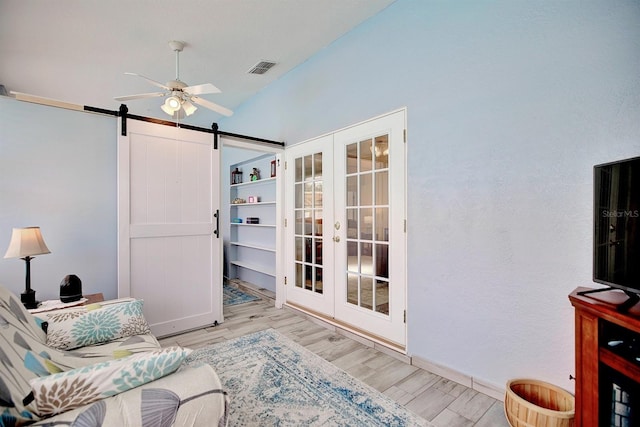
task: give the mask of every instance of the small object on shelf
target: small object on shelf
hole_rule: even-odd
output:
[[[258,181],[260,178],[260,173],[259,169],[255,168],[253,168],[253,172],[250,175],[250,180],[253,181]]]
[[[260,201],[260,197],[258,196],[250,195],[248,196],[247,197],[247,203],[258,203]]]
[[[272,160],[270,164],[271,166],[271,177],[276,177],[276,160]]]
[[[246,223],[249,224],[259,224],[259,218],[257,217],[247,217],[246,219]]]
[[[232,202],[232,204],[242,204],[246,203],[245,199],[239,198],[235,198]]]
[[[241,172],[237,166],[231,173],[231,184],[239,184],[243,182],[242,179],[242,170]]]
[[[241,223],[244,221],[240,218],[232,218],[231,221],[233,223],[237,223],[235,224]]]

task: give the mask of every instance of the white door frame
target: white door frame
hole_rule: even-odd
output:
[[[284,205],[283,201],[284,187],[284,179],[282,179],[284,169],[282,160],[285,149],[283,147],[274,145],[257,143],[248,141],[240,136],[221,135],[219,139],[221,147],[231,147],[244,149],[261,153],[271,153],[276,155],[276,175],[278,178],[276,181],[276,196],[275,200],[276,204],[276,240],[275,244],[276,252],[275,278],[276,292],[275,306],[281,309],[284,303],[284,260],[283,229]],[[228,207],[229,201],[222,204],[228,213]],[[223,219],[227,216],[223,214]]]

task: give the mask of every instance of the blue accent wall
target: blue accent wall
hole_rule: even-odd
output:
[[[501,388],[509,378],[530,376],[573,389],[569,374],[574,372],[573,310],[566,296],[577,286],[591,286],[592,204],[592,165],[640,154],[640,1],[525,1],[521,0],[455,1],[398,0],[236,109],[234,116],[221,122],[223,129],[296,143],[402,107],[408,108],[408,350],[413,357],[443,366],[488,387]]]
[[[117,291],[117,241],[116,152],[117,142],[116,118],[21,102],[5,97],[0,97],[0,257],[3,257],[10,240],[12,227],[40,226],[43,237],[51,253],[35,257],[31,262],[31,283],[39,300],[59,299],[59,283],[68,274],[76,274],[82,281],[84,294],[103,292],[106,298],[115,298]],[[25,290],[25,262],[20,259],[0,259],[0,283],[18,295]]]

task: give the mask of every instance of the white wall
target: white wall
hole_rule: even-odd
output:
[[[84,294],[103,292],[106,298],[115,298],[117,281],[116,234],[116,118],[20,102],[6,97],[0,97],[0,283],[18,295],[25,290],[25,262],[19,259],[2,259],[9,243],[12,227],[39,226],[51,254],[37,256],[31,263],[31,283],[39,300],[59,298],[59,283],[68,274],[77,274],[82,281]]]
[[[226,131],[256,134],[292,144],[407,105],[408,109],[408,201],[409,352],[414,356],[452,368],[489,385],[503,387],[507,379],[522,376],[539,378],[573,390],[568,374],[574,373],[573,311],[567,296],[576,286],[591,285],[592,208],[592,165],[640,154],[640,2],[628,0],[554,1],[442,1],[400,0],[255,96],[220,124]]]

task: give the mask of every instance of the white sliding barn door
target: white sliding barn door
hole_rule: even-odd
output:
[[[135,120],[127,120],[127,136],[118,136],[118,297],[130,296],[144,300],[144,311],[153,333],[158,336],[164,336],[222,321],[222,243],[216,234],[220,203],[220,187],[219,180],[220,150],[213,149],[213,134],[178,128]]]

